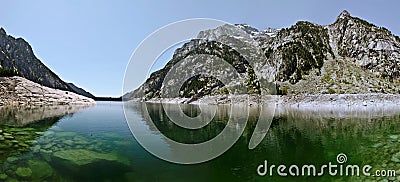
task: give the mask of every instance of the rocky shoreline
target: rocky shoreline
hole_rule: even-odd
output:
[[[0,106],[27,105],[89,105],[93,105],[96,103],[93,99],[82,96],[69,91],[65,91],[57,89],[50,88],[36,83],[21,77],[15,76],[13,77],[0,77]]]
[[[187,104],[205,104],[209,105],[232,104],[247,104],[251,106],[256,106],[267,102],[270,103],[275,102],[279,108],[292,108],[317,109],[324,110],[322,109],[347,108],[358,108],[381,107],[400,107],[400,94],[381,94],[374,93],[370,94],[316,94],[282,95],[279,96],[275,95],[268,95],[264,96],[256,95],[226,95],[206,96],[197,100],[193,101],[189,98],[153,98],[144,102],[153,103],[164,103]],[[141,102],[141,99],[134,99],[130,101]]]

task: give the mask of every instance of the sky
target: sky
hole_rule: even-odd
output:
[[[400,13],[398,9],[400,3],[396,0],[379,1],[365,0],[339,1],[326,1],[316,0],[308,1],[298,0],[294,1],[288,0],[273,1],[261,0],[233,1],[204,0],[198,1],[188,0],[184,1],[154,0],[111,1],[95,0],[67,0],[63,1],[45,0],[26,1],[18,0],[6,0],[1,2],[0,11],[0,27],[4,28],[7,33],[15,37],[21,37],[29,42],[38,58],[65,81],[72,82],[97,96],[122,96],[123,79],[126,67],[135,49],[145,38],[158,29],[173,22],[191,18],[210,18],[217,19],[231,23],[245,23],[262,30],[267,27],[278,28],[288,27],[300,20],[305,20],[324,25],[333,23],[342,10],[348,10],[352,16],[356,16],[366,20],[378,26],[383,26],[389,29],[394,35],[400,35]],[[137,79],[144,81],[147,75]]]

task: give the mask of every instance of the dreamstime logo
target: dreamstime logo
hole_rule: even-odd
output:
[[[375,172],[371,173],[372,165],[364,165],[361,167],[355,164],[343,164],[347,162],[347,157],[344,153],[337,154],[336,160],[337,164],[330,162],[319,167],[312,164],[308,164],[300,166],[294,164],[289,166],[281,164],[276,166],[275,164],[269,165],[267,160],[262,164],[257,167],[257,171],[258,175],[263,176],[273,176],[275,175],[284,177],[289,176],[322,176],[326,175],[335,176],[359,176],[362,174],[363,176],[382,177],[396,177],[396,171],[391,169],[387,170],[375,170]]]
[[[341,164],[347,162],[347,156],[345,154],[341,153],[337,155],[337,162]]]
[[[264,52],[255,42],[253,37],[242,28],[222,21],[211,19],[190,19],[170,24],[154,32],[141,43],[133,54],[125,72],[123,92],[127,93],[132,91],[140,78],[147,74],[146,70],[151,70],[153,64],[163,52],[176,44],[189,41],[188,49],[195,47],[203,50],[198,52],[191,50],[182,53],[182,58],[169,68],[161,85],[160,98],[178,98],[182,85],[191,78],[201,75],[215,78],[225,85],[229,85],[236,90],[248,90],[248,85],[243,84],[249,80],[249,75],[227,58],[216,54],[211,54],[210,47],[222,52],[227,49],[231,52],[236,52],[237,58],[241,60],[245,68],[252,71],[256,78],[252,78],[260,88],[269,88],[270,93],[275,93],[275,86],[262,84],[274,83],[274,69],[269,73],[258,73],[255,68],[260,68],[260,62],[264,62],[264,67],[267,63]],[[180,143],[162,135],[162,139],[168,143],[169,150],[160,149],[153,141],[160,136],[147,136],[141,135],[134,116],[126,112],[127,106],[124,106],[125,116],[131,131],[137,140],[147,151],[160,158],[172,162],[182,164],[192,164],[204,162],[213,159],[227,151],[241,136],[248,120],[249,110],[246,103],[239,105],[231,103],[229,120],[223,130],[215,137],[210,140],[200,143],[192,144]],[[218,108],[214,106],[199,105],[201,113],[195,117],[190,117],[184,114],[179,105],[163,104],[164,111],[171,121],[177,125],[189,130],[202,128],[211,122]],[[265,136],[271,124],[276,105],[275,100],[261,95],[260,115],[256,126],[249,143],[249,149],[255,148]],[[142,114],[150,121],[150,127],[160,133],[149,114],[146,105]],[[169,151],[180,151],[178,156]],[[267,82],[258,82],[259,78]]]

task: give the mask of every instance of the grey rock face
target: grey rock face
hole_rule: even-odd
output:
[[[400,38],[392,34],[390,31],[383,27],[378,27],[364,20],[355,17],[351,17],[348,12],[343,12],[334,23],[328,26],[329,33],[331,40],[335,45],[337,54],[343,57],[348,57],[353,58],[358,65],[382,77],[393,79],[399,79],[400,75],[399,71],[400,67]]]

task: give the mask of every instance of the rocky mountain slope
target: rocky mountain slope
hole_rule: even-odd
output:
[[[67,83],[62,80],[52,71],[41,62],[34,54],[31,47],[28,42],[21,38],[15,38],[11,36],[6,34],[6,31],[2,28],[0,28],[0,73],[3,72],[7,74],[0,74],[0,76],[10,76],[15,75],[20,76],[37,83],[47,87],[69,91],[77,93],[88,97],[93,98],[91,94]]]
[[[200,32],[197,39],[192,40],[176,50],[171,61],[162,69],[153,73],[137,90],[127,94],[125,98],[144,100],[163,97],[163,93],[170,92],[168,85],[190,74],[188,69],[181,69],[179,62],[185,59],[197,69],[207,69],[208,58],[200,59],[194,55],[204,54],[218,57],[229,63],[238,72],[240,78],[238,82],[226,84],[211,76],[199,75],[189,78],[179,89],[177,97],[185,97],[195,100],[206,95],[215,95],[231,93],[240,94],[246,93],[255,94],[322,94],[345,93],[351,94],[356,93],[360,94],[371,93],[400,93],[400,38],[385,28],[376,26],[364,20],[350,15],[347,11],[343,11],[332,24],[324,26],[304,21],[298,22],[289,28],[277,29],[268,29],[260,31],[247,25],[240,24],[232,26],[226,25],[214,29]],[[168,80],[167,84],[163,83],[166,76],[174,67],[178,67],[179,72],[176,80]],[[221,70],[212,74],[216,75],[232,74],[229,72]],[[238,90],[237,85],[244,85],[246,89]],[[244,44],[235,48],[235,41]],[[276,85],[276,90],[269,88]],[[252,49],[257,46],[261,51],[261,55],[259,49]]]
[[[80,95],[90,98],[95,98],[95,96],[83,89],[79,87],[72,83],[67,83],[67,84],[73,92],[74,92]]]
[[[69,91],[65,91],[57,89],[49,88],[33,82],[21,77],[15,76],[13,77],[0,77],[0,93],[2,93],[0,96],[0,106],[7,105],[64,105],[79,104],[86,105],[95,104],[95,100],[74,93]]]

